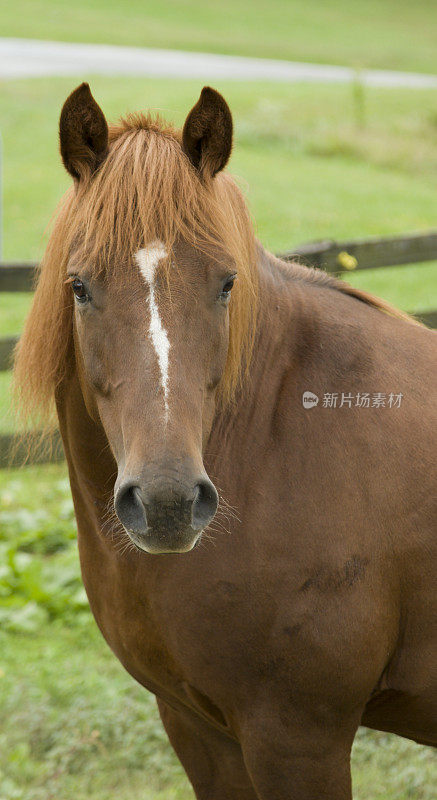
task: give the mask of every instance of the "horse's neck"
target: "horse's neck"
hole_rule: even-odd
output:
[[[246,447],[265,449],[272,432],[281,404],[286,403],[291,382],[296,379],[299,369],[298,356],[302,325],[305,319],[305,289],[291,282],[287,272],[282,269],[277,259],[265,251],[259,246],[259,306],[256,337],[248,374],[244,379],[236,401],[216,417],[207,450],[214,454],[213,469],[221,470],[224,464],[229,470],[230,453],[234,453],[236,458]]]
[[[91,418],[87,410],[82,392],[78,375],[75,370],[61,386],[57,398],[57,413],[66,457],[68,464],[73,495],[75,494],[75,489],[82,494],[87,494],[92,500],[102,504],[108,502],[117,473],[116,463],[111,451],[102,425]]]
[[[283,384],[284,376],[297,369],[296,359],[297,357],[302,325],[305,321],[305,287],[292,280],[286,266],[272,255],[259,246],[259,306],[255,344],[249,372],[249,379],[244,385],[242,401],[246,407],[260,403],[266,413],[267,408],[275,406],[277,392]]]

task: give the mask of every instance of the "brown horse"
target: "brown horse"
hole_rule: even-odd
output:
[[[74,182],[59,211],[17,357],[16,376],[24,408],[47,418],[55,398],[76,511],[82,572],[92,611],[107,642],[132,676],[156,695],[164,726],[200,800],[339,800],[351,797],[350,749],[360,723],[430,744],[437,744],[436,550],[433,469],[436,430],[434,334],[384,303],[320,272],[284,263],[267,253],[254,238],[246,206],[234,182],[223,172],[232,148],[232,118],[220,94],[205,87],[180,132],[149,116],[131,116],[111,129],[85,83],[66,100],[60,119],[61,154]]]

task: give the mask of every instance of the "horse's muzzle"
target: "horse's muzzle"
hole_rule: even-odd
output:
[[[216,512],[218,504],[218,493],[211,481],[205,476],[198,480],[191,490],[185,492],[179,484],[143,488],[133,481],[123,481],[116,490],[114,503],[117,516],[135,545],[140,549],[152,554],[181,553],[190,551],[200,539],[202,532],[212,520]]]

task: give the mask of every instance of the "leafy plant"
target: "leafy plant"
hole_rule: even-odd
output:
[[[37,630],[43,622],[61,617],[70,624],[80,622],[84,614],[88,615],[88,604],[81,580],[76,549],[76,530],[73,507],[68,482],[64,477],[45,486],[45,491],[37,496],[45,498],[44,506],[36,507],[29,500],[26,470],[21,475],[13,478],[0,491],[0,623],[3,629],[18,632],[31,632]],[[40,470],[37,474],[45,474]]]

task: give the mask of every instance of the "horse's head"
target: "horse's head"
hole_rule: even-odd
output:
[[[218,398],[230,370],[235,380],[235,353],[230,353],[229,308],[239,266],[225,238],[236,241],[226,217],[233,213],[232,230],[247,224],[245,210],[228,178],[216,177],[229,159],[232,142],[232,119],[227,104],[216,91],[206,88],[187,118],[182,135],[144,117],[131,118],[130,123],[109,130],[104,116],[85,83],[68,98],[61,113],[60,138],[63,162],[75,181],[75,198],[69,213],[73,233],[65,271],[74,304],[73,330],[76,367],[88,414],[102,425],[119,470],[113,494],[116,514],[136,546],[150,553],[179,553],[191,550],[217,512],[218,494],[204,467],[203,455],[210,432]],[[233,350],[243,344],[233,340]]]
[[[162,241],[154,240],[137,251],[128,281],[123,285],[93,278],[86,269],[78,270],[72,261],[70,268],[71,287],[74,295],[75,342],[82,390],[90,415],[102,422],[118,466],[118,475],[115,486],[115,511],[134,543],[149,552],[182,552],[191,549],[215,514],[218,502],[217,491],[205,471],[202,454],[210,432],[215,406],[215,394],[225,366],[228,347],[228,305],[234,278],[234,269],[219,268],[191,247],[183,244],[174,247],[171,258]],[[173,271],[167,286],[166,265]],[[164,264],[170,258],[175,260],[174,266]]]

